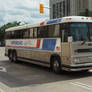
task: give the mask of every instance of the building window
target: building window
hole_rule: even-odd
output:
[[[56,18],[56,13],[55,8],[56,10],[55,4],[53,4],[53,18]]]
[[[67,10],[67,16],[71,15],[70,14],[70,0],[66,0],[66,4]]]
[[[60,2],[60,17],[62,17],[62,10],[63,10],[62,6],[62,2]]]
[[[63,16],[65,16],[65,1],[63,1]]]

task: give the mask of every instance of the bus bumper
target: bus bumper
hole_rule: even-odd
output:
[[[92,63],[89,63],[85,64],[78,64],[67,66],[69,65],[63,65],[63,67],[66,71],[66,69],[69,71],[79,71],[92,69]]]

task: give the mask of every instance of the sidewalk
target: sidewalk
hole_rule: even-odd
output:
[[[4,47],[0,47],[0,61],[4,61],[8,60],[8,57],[5,57],[5,48]]]

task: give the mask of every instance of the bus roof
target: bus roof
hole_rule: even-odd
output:
[[[40,23],[31,25],[32,24],[27,25],[19,26],[6,29],[6,31],[20,30],[28,28],[36,27],[48,25],[59,23],[63,23],[74,22],[92,22],[92,17],[76,16],[66,16],[68,17],[56,18],[58,19],[53,19],[46,21],[44,21]]]

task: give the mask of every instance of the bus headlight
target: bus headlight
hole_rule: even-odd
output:
[[[75,58],[74,61],[75,65],[76,64],[80,63],[80,59],[79,58]]]

